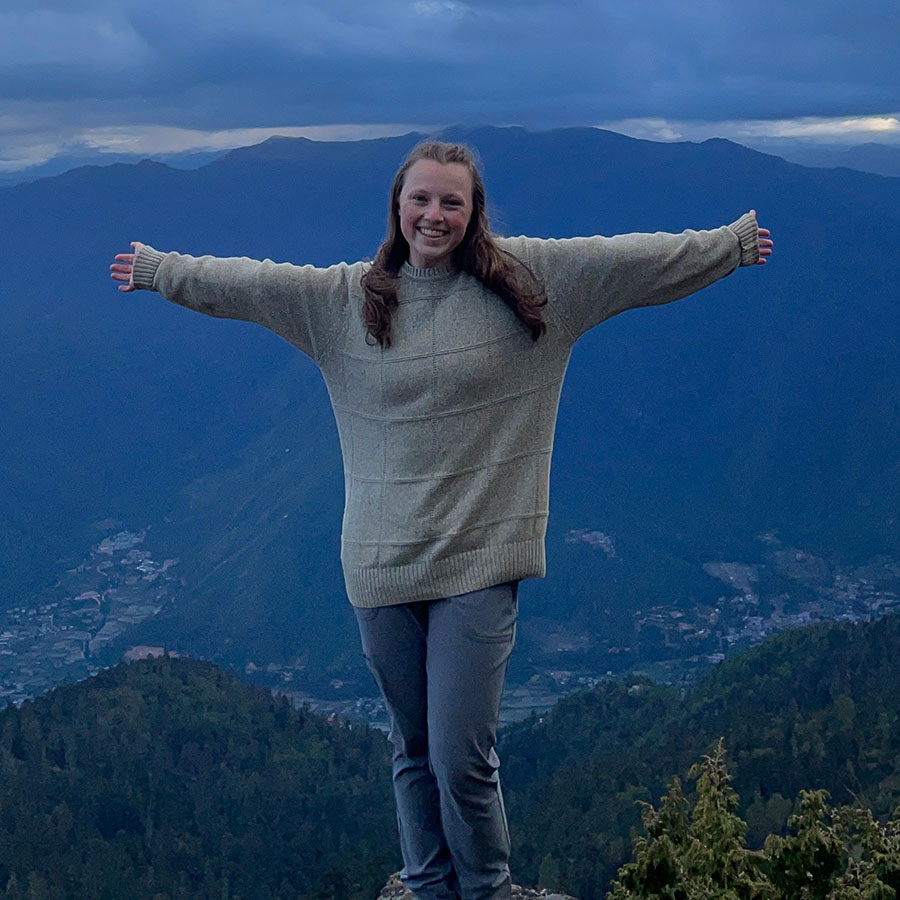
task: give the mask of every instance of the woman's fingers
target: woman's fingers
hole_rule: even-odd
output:
[[[130,264],[117,264],[115,263],[110,265],[111,278],[118,280],[129,280],[133,270],[133,266]]]
[[[762,227],[758,227],[758,238],[759,258],[756,265],[766,264],[766,257],[772,255],[774,243],[770,238],[770,230]],[[756,211],[751,209],[751,214],[756,215]]]
[[[135,253],[122,253],[114,255],[115,262],[109,266],[111,279],[123,283],[118,285],[118,291],[127,292],[135,290],[132,281],[133,264],[135,257]]]
[[[112,272],[110,276],[114,281],[123,282],[118,285],[118,291],[131,291],[135,290],[134,286],[132,282],[130,273],[120,273]]]

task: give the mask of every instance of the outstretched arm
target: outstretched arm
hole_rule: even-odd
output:
[[[768,229],[760,228],[753,209],[729,225],[708,231],[687,230],[679,234],[658,232],[559,239],[542,239],[522,237],[501,239],[503,247],[528,263],[545,284],[550,302],[564,320],[574,338],[608,318],[630,308],[668,303],[700,290],[732,272],[738,267],[764,263],[774,248]]]
[[[117,282],[119,291],[127,292],[139,289],[155,290],[168,300],[214,317],[241,319],[263,325],[281,336],[318,361],[337,335],[347,327],[359,286],[361,266],[342,263],[326,268],[240,258],[194,257],[173,252],[163,253],[140,242],[131,242],[132,253],[118,253],[110,267],[110,277]]]

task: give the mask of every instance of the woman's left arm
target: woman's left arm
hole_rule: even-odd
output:
[[[636,307],[663,304],[685,297],[715,282],[740,267],[764,263],[774,250],[770,232],[758,225],[754,209],[729,225],[706,231],[687,230],[679,234],[658,232],[562,239],[509,238],[502,246],[526,261],[545,284],[550,303],[564,319],[575,337],[622,311]]]

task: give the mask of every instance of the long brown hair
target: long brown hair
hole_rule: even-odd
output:
[[[539,309],[548,302],[544,285],[524,262],[495,243],[487,218],[484,185],[472,152],[465,145],[426,140],[415,147],[395,175],[391,188],[386,238],[379,248],[370,267],[361,278],[365,296],[362,313],[368,338],[386,348],[391,346],[391,314],[396,307],[401,265],[408,260],[409,246],[400,229],[399,202],[406,174],[414,163],[420,160],[432,160],[442,164],[460,163],[468,169],[473,184],[472,213],[464,238],[453,252],[452,260],[457,267],[473,276],[508,305],[536,340],[547,330]]]

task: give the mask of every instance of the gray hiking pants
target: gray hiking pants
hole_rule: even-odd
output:
[[[499,761],[495,749],[499,709],[507,663],[515,638],[518,581],[444,599],[368,609],[355,607],[365,658],[385,698],[390,720],[390,739],[393,749],[393,778],[404,867],[400,878],[419,900],[506,900],[510,897],[509,838],[498,773]]]

